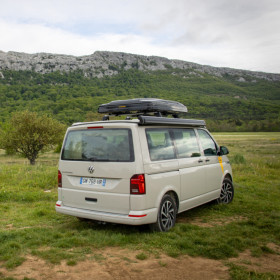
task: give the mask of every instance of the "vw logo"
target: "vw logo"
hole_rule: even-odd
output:
[[[94,167],[93,166],[89,166],[88,168],[88,172],[92,174],[94,171]]]

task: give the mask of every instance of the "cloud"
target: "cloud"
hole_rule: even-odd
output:
[[[120,51],[148,55],[155,55],[213,65],[274,72],[280,72],[280,31],[278,27],[280,23],[280,2],[276,0],[237,0],[233,1],[219,0],[131,0],[79,0],[40,0],[12,0],[1,4],[0,17],[0,49],[7,51],[11,50],[31,53],[40,52],[47,52],[80,55],[87,55],[99,50]]]
[[[0,45],[3,51],[8,51],[12,50],[14,51],[31,53],[42,52],[69,54],[81,56],[82,55],[90,54],[97,50],[126,51],[130,51],[134,50],[140,53],[150,45],[150,39],[132,34],[97,34],[94,36],[85,36],[65,31],[63,29],[27,23],[28,24],[8,23],[0,20],[0,32],[3,36],[0,37]]]

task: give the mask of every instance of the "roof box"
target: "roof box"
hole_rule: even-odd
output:
[[[120,115],[136,115],[134,116],[143,115],[150,115],[152,114],[158,116],[163,116],[172,115],[176,118],[179,113],[186,113],[187,111],[186,106],[178,102],[174,101],[165,100],[152,98],[136,98],[138,99],[121,100],[113,101],[106,104],[99,105],[98,112],[100,113],[104,113],[117,116]]]

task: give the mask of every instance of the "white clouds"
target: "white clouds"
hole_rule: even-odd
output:
[[[279,54],[280,44],[280,2],[276,0],[237,0],[233,1],[223,0],[119,0],[74,0],[16,0],[6,1],[0,0],[1,7],[0,14],[0,49],[7,51],[11,50],[31,53],[40,52],[47,52],[80,55],[86,55],[98,50],[120,51],[148,55],[155,55],[162,56],[218,66],[231,67],[280,73],[280,58]]]
[[[72,33],[61,29],[33,24],[25,24],[11,23],[7,24],[6,22],[0,20],[0,33],[5,35],[0,38],[1,49],[5,51],[10,51],[10,50],[29,53],[46,52],[78,55],[78,56],[90,54],[97,50],[107,50],[129,52],[133,50],[138,53],[145,53],[145,49],[151,46],[150,39],[144,37],[131,34],[99,34],[90,37]]]

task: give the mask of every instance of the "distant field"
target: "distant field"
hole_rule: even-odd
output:
[[[40,157],[36,166],[30,166],[27,160],[13,156],[6,156],[4,151],[0,151],[0,279],[7,279],[5,274],[1,273],[1,267],[7,268],[11,271],[22,264],[28,255],[36,256],[52,264],[57,264],[64,260],[70,267],[89,257],[96,258],[102,261],[102,255],[95,255],[96,250],[114,247],[140,251],[137,260],[159,257],[162,253],[175,258],[184,255],[199,256],[211,259],[221,260],[229,269],[231,279],[280,279],[280,273],[273,269],[267,272],[257,272],[249,265],[246,259],[242,265],[229,258],[236,257],[242,252],[249,251],[254,258],[261,258],[268,255],[274,257],[280,256],[280,182],[279,178],[280,162],[280,133],[214,133],[214,136],[220,145],[227,146],[230,152],[229,156],[233,169],[235,188],[235,200],[229,205],[218,205],[211,203],[178,215],[178,220],[174,229],[167,233],[151,233],[144,227],[133,227],[121,225],[102,224],[81,222],[75,218],[56,214],[54,208],[57,197],[57,168],[58,154],[49,153]]]

